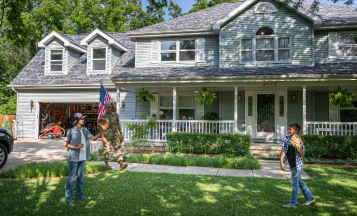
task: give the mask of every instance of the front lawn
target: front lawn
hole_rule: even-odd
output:
[[[257,178],[245,178],[210,176],[182,175],[117,171],[107,172],[96,175],[86,176],[84,182],[84,195],[93,197],[93,200],[77,200],[75,208],[64,204],[64,194],[66,179],[18,180],[0,180],[0,199],[1,213],[5,215],[119,215],[301,215],[357,215],[357,168],[318,166],[305,166],[305,170],[312,178],[305,181],[317,201],[308,207],[300,205],[294,209],[283,208],[282,205],[288,203],[290,195],[290,180],[281,180]],[[305,201],[301,192],[299,192],[299,205]]]

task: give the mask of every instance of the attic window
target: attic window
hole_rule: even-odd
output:
[[[51,67],[51,71],[62,71],[63,61],[63,50],[51,50],[51,56],[50,61]]]
[[[276,10],[275,8],[272,4],[267,2],[264,2],[260,4],[256,7],[255,13],[271,13],[276,12]]]
[[[256,33],[256,35],[273,35],[275,34],[273,30],[271,28],[267,27],[263,27],[259,29]]]
[[[102,71],[106,70],[106,48],[102,48],[98,49],[93,49],[93,71]]]

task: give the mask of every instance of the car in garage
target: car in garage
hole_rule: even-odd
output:
[[[13,150],[13,138],[10,132],[7,130],[3,128],[0,128],[0,169],[6,164],[8,157],[8,156]]]

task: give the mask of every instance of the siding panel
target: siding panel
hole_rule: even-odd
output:
[[[302,91],[288,91],[288,126],[293,123],[297,123],[301,125],[302,127],[303,123],[302,118],[303,114],[302,109]],[[296,101],[293,103],[291,100],[291,98],[294,93],[296,96]]]

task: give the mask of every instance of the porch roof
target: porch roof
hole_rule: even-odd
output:
[[[140,68],[135,68],[129,69],[123,68],[122,72],[112,78],[113,82],[124,80],[129,80],[133,81],[138,80],[162,80],[194,77],[198,78],[217,77],[246,76],[267,75],[303,75],[301,77],[311,74],[321,75],[356,74],[357,76],[357,63],[326,63],[324,64],[315,64],[315,66],[295,66],[273,67],[240,67],[230,68],[208,67],[162,67]]]

